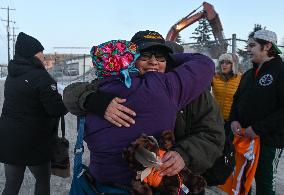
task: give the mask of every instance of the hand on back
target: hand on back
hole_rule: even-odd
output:
[[[123,127],[130,127],[131,124],[135,124],[135,120],[132,118],[136,116],[136,114],[134,111],[123,105],[122,104],[126,102],[126,99],[122,99],[117,97],[113,99],[108,106],[103,117],[111,123],[119,127],[125,126]]]

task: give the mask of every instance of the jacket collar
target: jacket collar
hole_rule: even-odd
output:
[[[45,69],[43,63],[42,65],[41,61],[34,57],[27,59],[22,57],[18,55],[15,55],[13,60],[10,60],[10,61],[8,65],[8,74],[13,77],[19,76],[28,72],[32,70],[33,69]]]
[[[269,68],[275,64],[282,62],[283,62],[280,56],[278,54],[277,56],[268,61],[264,62],[261,68],[260,69],[259,71],[258,69],[258,74],[259,74],[265,70]],[[255,75],[255,71],[256,72],[258,68],[258,64],[254,63],[253,64],[253,72]]]

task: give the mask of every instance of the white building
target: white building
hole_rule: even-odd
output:
[[[64,68],[69,74],[69,75],[82,75],[88,71],[92,68],[93,68],[91,57],[90,55],[84,55],[80,56],[72,58],[65,60],[65,63]],[[74,73],[74,72],[78,72],[75,74]]]

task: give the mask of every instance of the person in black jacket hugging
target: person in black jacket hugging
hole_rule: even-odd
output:
[[[41,195],[50,194],[50,169],[51,149],[56,118],[67,113],[67,111],[63,103],[61,95],[57,92],[57,84],[48,73],[44,66],[44,56],[43,52],[44,48],[38,40],[22,32],[18,35],[15,47],[15,54],[14,59],[9,62],[8,67],[8,74],[5,84],[4,97],[5,97],[0,120],[0,162],[4,163],[6,182],[2,195],[11,195],[18,194],[24,177],[26,166],[30,169],[36,180],[35,189],[35,194]]]

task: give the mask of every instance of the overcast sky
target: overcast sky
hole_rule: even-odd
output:
[[[65,0],[0,0],[0,7],[6,7],[15,8],[15,11],[10,11],[10,19],[16,22],[15,27],[17,33],[22,31],[35,37],[40,40],[45,48],[45,53],[52,53],[56,52],[61,53],[71,52],[76,53],[88,53],[89,49],[84,50],[66,49],[54,49],[54,47],[89,47],[113,39],[124,39],[129,40],[136,31],[148,29],[158,31],[165,37],[171,26],[183,17],[187,15],[193,10],[201,5],[203,1],[199,0],[129,0],[83,0],[79,1]],[[213,5],[221,20],[226,38],[230,38],[233,33],[237,33],[237,38],[246,39],[248,34],[253,28],[254,24],[258,23],[277,33],[279,45],[284,45],[284,27],[283,23],[284,19],[284,0],[278,0],[208,0],[207,2]],[[0,21],[0,63],[7,63],[7,49],[6,22]],[[197,24],[195,24],[182,31],[181,35],[183,42],[193,42],[189,38]],[[0,9],[0,14],[1,20],[7,20],[7,10]]]

